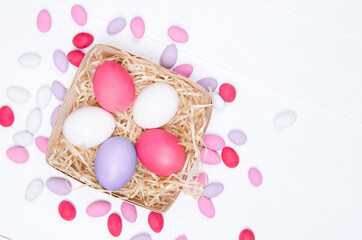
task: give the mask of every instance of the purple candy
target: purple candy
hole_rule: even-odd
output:
[[[109,22],[109,23],[107,27],[107,33],[112,35],[120,32],[125,28],[126,24],[126,20],[123,18],[116,18]]]
[[[67,57],[64,52],[60,50],[56,50],[53,54],[53,60],[56,67],[59,71],[64,73],[67,72],[69,62],[68,61]]]
[[[204,78],[199,80],[198,79],[197,83],[207,90],[208,91],[209,91],[209,87],[211,87],[212,91],[216,91],[214,90],[218,87],[218,83],[216,79],[212,78]]]
[[[96,154],[94,166],[96,176],[98,181],[105,189],[110,190],[116,190],[121,188],[129,182],[133,175],[135,171],[137,163],[137,156],[136,151],[133,145],[127,138],[118,136],[116,137],[112,137],[108,139],[101,145]]]
[[[140,233],[142,234],[138,234],[130,239],[131,240],[152,240],[151,236],[149,234],[145,233]]]
[[[46,185],[49,190],[58,195],[64,196],[69,194],[71,192],[72,188],[72,186],[70,182],[64,178],[56,177],[51,177],[53,178],[49,178],[46,182]]]
[[[58,81],[54,81],[51,86],[53,94],[58,100],[63,101],[66,93],[67,91],[65,87]]]
[[[231,142],[237,145],[242,145],[246,143],[247,141],[247,137],[245,133],[239,130],[233,130],[228,133],[228,137]]]
[[[50,123],[53,128],[54,125],[56,120],[61,107],[61,105],[60,105],[56,107],[53,111],[51,115]]]
[[[223,184],[219,183],[210,183],[204,187],[204,197],[209,198],[213,198],[217,196],[223,192],[224,188]]]
[[[160,65],[164,67],[169,69],[173,67],[175,64],[177,60],[177,49],[175,45],[176,44],[170,44],[172,45],[168,45],[164,50],[161,55],[160,61]]]

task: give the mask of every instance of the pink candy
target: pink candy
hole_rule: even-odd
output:
[[[149,216],[148,217],[148,221],[149,225],[154,232],[158,233],[162,231],[164,224],[164,220],[162,214],[154,212],[150,212]]]
[[[107,214],[111,209],[111,205],[109,202],[100,200],[102,201],[98,201],[94,202],[87,207],[86,212],[89,216],[94,217],[101,217]]]
[[[188,41],[189,37],[186,31],[183,29],[177,26],[171,26],[168,30],[168,35],[171,39],[172,40],[179,43],[184,43]]]
[[[39,31],[44,33],[49,31],[51,27],[52,23],[51,17],[49,12],[47,10],[43,9],[38,13],[37,20],[37,26],[39,30]]]
[[[220,157],[215,151],[211,150],[207,150],[207,154],[206,152],[206,148],[201,148],[200,152],[200,156],[201,162],[211,165],[216,165],[220,163],[221,162],[221,158]]]
[[[35,140],[36,145],[38,148],[42,153],[46,153],[48,142],[48,138],[42,137],[37,137]]]
[[[252,185],[257,187],[261,185],[263,181],[263,179],[261,173],[255,168],[250,168],[248,172],[248,176],[250,181]]]
[[[145,24],[142,18],[140,17],[136,17],[132,19],[130,23],[130,27],[133,34],[137,39],[139,39],[143,37],[145,30]]]
[[[83,26],[86,24],[87,20],[87,13],[83,7],[79,5],[74,5],[71,10],[71,14],[73,19],[78,25]]]
[[[215,215],[215,209],[210,199],[205,197],[200,197],[198,200],[198,206],[201,213],[205,216],[209,218],[213,218]]]
[[[204,136],[204,141],[207,148],[213,150],[222,150],[225,146],[225,141],[220,136],[213,134],[208,134]]]
[[[14,146],[16,147],[9,148],[6,152],[7,157],[14,162],[19,164],[27,162],[29,158],[29,155],[25,148],[18,146]]]
[[[125,202],[123,202],[121,206],[121,211],[124,218],[129,222],[134,223],[137,219],[137,212],[135,206],[129,203]]]
[[[177,66],[173,69],[172,70],[172,71],[188,78],[192,73],[193,71],[193,66],[189,64],[182,64]]]
[[[176,240],[187,240],[187,237],[183,235],[178,237],[177,236]]]

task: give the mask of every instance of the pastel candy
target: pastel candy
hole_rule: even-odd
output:
[[[52,94],[51,90],[48,86],[44,85],[45,86],[40,87],[37,93],[36,98],[37,107],[41,109],[45,108],[50,102]]]
[[[213,150],[221,150],[225,147],[225,143],[224,139],[217,135],[213,134],[208,134],[204,136],[204,142],[207,148]]]
[[[86,54],[79,50],[72,50],[74,51],[70,51],[67,55],[68,61],[73,65],[77,67],[79,67],[85,55]]]
[[[57,195],[64,196],[68,195],[72,190],[72,186],[70,182],[64,178],[58,177],[51,177],[46,181],[46,185],[48,189]]]
[[[164,221],[163,216],[162,214],[151,211],[148,217],[148,221],[149,225],[154,232],[158,233],[162,231],[164,225]]]
[[[112,213],[108,218],[107,223],[108,229],[109,231],[112,236],[117,237],[121,234],[122,228],[122,221],[119,215],[115,213]]]
[[[208,182],[208,177],[206,173],[201,173],[198,175],[198,179],[197,179],[200,184],[206,185]]]
[[[220,183],[210,183],[204,187],[204,196],[208,198],[213,198],[217,196],[222,193],[224,189],[224,185]]]
[[[42,137],[38,137],[35,139],[35,143],[38,148],[42,153],[46,153],[48,142],[48,138]]]
[[[261,185],[263,181],[263,179],[261,173],[255,168],[250,168],[248,172],[248,176],[250,181],[252,185],[257,187]]]
[[[126,24],[126,20],[124,18],[118,17],[120,18],[116,18],[109,22],[109,23],[107,27],[107,33],[112,35],[120,32],[125,28]]]
[[[79,5],[74,5],[71,10],[71,15],[73,19],[78,25],[83,26],[86,24],[87,20],[87,13],[83,7]]]
[[[111,209],[111,205],[109,202],[100,200],[102,201],[98,201],[94,202],[87,207],[86,212],[89,216],[94,217],[101,217],[107,214]]]
[[[137,217],[137,212],[135,206],[129,203],[125,202],[123,202],[121,206],[121,211],[124,218],[129,222],[134,223],[136,221]]]
[[[145,24],[142,18],[140,17],[136,17],[132,19],[130,23],[130,27],[133,34],[137,39],[139,39],[143,37],[145,30]]]
[[[40,129],[42,121],[42,117],[41,110],[38,108],[36,108],[30,112],[27,118],[26,123],[26,127],[27,131],[33,134],[37,132]]]
[[[37,20],[37,26],[39,30],[39,31],[44,33],[49,31],[51,27],[52,23],[51,17],[49,12],[47,10],[43,9],[38,13]]]
[[[291,111],[288,110],[288,111],[281,112],[277,115],[275,116],[274,121],[274,126],[278,128],[286,128],[290,126],[297,120],[297,116],[295,112]]]
[[[160,61],[160,65],[164,67],[169,69],[173,67],[175,64],[177,60],[177,49],[175,45],[176,44],[170,44],[172,45],[168,45],[164,50],[161,55]]]
[[[215,215],[215,209],[210,199],[205,197],[200,197],[198,200],[198,206],[201,213],[205,216],[209,218],[213,218]]]
[[[212,150],[207,150],[206,152],[206,148],[201,148],[200,152],[200,156],[201,162],[205,163],[206,164],[212,165],[216,165],[220,163],[221,162],[221,158],[220,157],[216,152]]]
[[[228,137],[231,142],[237,145],[244,145],[247,141],[247,136],[243,131],[237,130],[233,130],[228,133]]]
[[[94,39],[93,35],[90,34],[85,32],[80,32],[82,33],[79,33],[74,36],[72,41],[74,46],[77,48],[81,49],[85,48],[89,46],[93,43]]]
[[[131,238],[130,240],[152,240],[151,236],[149,234],[145,233],[142,233],[138,234]]]
[[[170,38],[172,40],[179,43],[184,43],[188,41],[189,39],[189,37],[187,33],[183,28],[176,26],[171,26],[168,30],[168,35]]]
[[[6,93],[9,99],[17,103],[24,103],[28,101],[30,97],[30,95],[29,91],[24,88],[20,87],[11,87],[6,90]]]
[[[224,101],[229,103],[234,101],[236,97],[236,90],[234,86],[228,83],[225,83],[220,86],[219,91],[220,96],[222,97]]]
[[[14,162],[19,164],[27,162],[29,158],[29,155],[25,148],[18,146],[13,147],[9,148],[6,152],[7,157]]]
[[[224,101],[218,93],[214,92],[212,93],[213,97],[213,105],[214,109],[218,110],[222,110],[225,109],[225,103]]]
[[[61,105],[60,105],[56,107],[53,111],[51,115],[50,123],[52,127],[53,127],[55,123],[61,107]]]
[[[182,64],[177,66],[173,69],[172,70],[172,71],[188,78],[192,73],[193,71],[193,66],[189,64]]]
[[[53,81],[52,86],[51,86],[53,94],[57,100],[63,101],[66,93],[67,91],[67,90],[64,86],[63,84],[58,81]]]
[[[41,61],[41,57],[38,54],[34,53],[26,53],[22,55],[21,55],[18,60],[19,64],[23,66],[23,67],[27,67],[30,68],[35,67],[39,65]]]
[[[223,148],[221,156],[223,161],[226,166],[230,168],[234,168],[238,166],[239,162],[239,157],[236,151],[233,149],[229,147],[224,147],[226,148]]]
[[[218,85],[218,83],[216,79],[209,77],[208,78],[204,78],[197,81],[197,83],[207,90],[208,91],[209,91],[209,87],[211,87],[212,91],[215,91]]]
[[[187,240],[187,237],[183,235],[178,237],[177,236],[176,240]]]
[[[43,181],[40,179],[33,179],[28,185],[25,192],[25,199],[28,201],[32,201],[36,199],[41,193],[43,191],[44,185]]]
[[[4,127],[10,127],[14,122],[14,114],[10,107],[6,106],[2,106],[0,109],[0,125]]]
[[[255,240],[255,237],[253,232],[249,229],[245,229],[241,231],[239,236],[239,240]]]
[[[72,221],[76,216],[76,210],[74,206],[71,202],[65,200],[61,202],[58,207],[58,211],[60,215],[64,220],[68,221]]]
[[[64,52],[60,50],[56,50],[53,54],[53,61],[56,67],[59,71],[63,73],[67,72],[69,63],[67,57]]]
[[[21,131],[14,134],[13,139],[16,144],[23,147],[31,145],[33,143],[34,139],[33,135],[27,131]]]

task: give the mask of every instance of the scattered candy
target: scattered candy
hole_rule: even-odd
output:
[[[22,66],[30,68],[35,67],[40,64],[41,60],[41,58],[38,54],[34,53],[26,53],[22,55],[21,55],[18,60],[19,62]]]
[[[248,172],[248,176],[250,181],[252,185],[257,187],[261,185],[263,181],[263,179],[261,173],[255,168],[250,168]]]
[[[228,137],[231,142],[237,145],[244,145],[247,141],[247,136],[243,131],[237,130],[233,130],[228,133]]]
[[[56,67],[59,71],[63,73],[67,72],[68,68],[68,61],[67,57],[64,52],[60,50],[56,50],[53,54],[53,60]]]
[[[226,83],[225,83],[221,85],[219,89],[219,94],[223,99],[224,101],[229,103],[234,101],[236,97],[236,90],[233,85]]]
[[[208,91],[209,91],[209,87],[211,87],[212,91],[215,91],[218,85],[218,83],[216,79],[212,78],[205,78],[198,80],[197,83],[207,90]]]
[[[215,215],[215,209],[210,199],[205,197],[200,197],[198,200],[198,206],[201,213],[205,216],[209,218],[213,218]]]
[[[296,121],[297,117],[296,113],[292,111],[284,111],[275,116],[274,121],[274,126],[278,128],[286,128],[290,126]]]
[[[210,183],[204,187],[204,195],[205,197],[210,199],[215,197],[222,193],[224,189],[224,185],[220,183]]]
[[[46,153],[48,142],[48,138],[42,137],[38,137],[35,139],[35,143],[38,148],[42,153]]]
[[[225,109],[225,105],[226,105],[224,101],[218,93],[214,92],[212,93],[213,97],[213,105],[214,109],[218,110],[222,110]]]
[[[151,236],[149,234],[145,233],[140,233],[142,234],[138,234],[130,239],[131,240],[152,240]]]
[[[239,240],[255,240],[255,237],[253,232],[249,229],[245,229],[241,231],[239,236]]]
[[[13,124],[14,120],[14,114],[10,107],[6,106],[4,106],[0,108],[0,125],[4,127],[9,127]]]
[[[6,90],[6,93],[9,99],[17,103],[24,103],[28,101],[30,97],[30,93],[25,88],[19,87],[11,87]]]
[[[137,219],[137,212],[135,206],[129,203],[125,202],[123,202],[121,206],[121,211],[124,218],[129,222],[134,223]]]
[[[93,43],[94,39],[93,35],[90,34],[85,32],[81,32],[81,33],[76,34],[73,39],[72,42],[75,47],[81,49],[85,48],[89,46]]]
[[[151,211],[148,217],[148,221],[149,225],[154,232],[159,233],[163,229],[164,223],[163,215],[159,213],[158,213]]]
[[[225,143],[224,139],[217,135],[213,134],[208,134],[206,135],[205,135],[203,140],[207,148],[211,150],[221,150],[225,147]]]
[[[60,105],[56,107],[53,111],[51,115],[50,122],[51,126],[53,127],[56,121],[58,115],[61,108],[61,105]]]
[[[40,88],[39,89],[37,93],[36,98],[37,107],[41,109],[45,108],[50,102],[52,94],[51,89],[47,86],[45,85]]]
[[[164,67],[169,69],[173,67],[175,64],[177,60],[177,49],[175,45],[176,44],[171,44],[166,47],[162,53],[160,59],[160,65]]]
[[[216,152],[212,150],[207,150],[207,154],[206,152],[206,148],[202,147],[200,151],[200,156],[201,162],[205,163],[206,164],[212,165],[216,165],[220,163],[221,161],[221,159],[217,152]]]
[[[186,31],[180,27],[176,26],[173,26],[168,29],[168,35],[170,38],[172,40],[179,43],[184,43],[188,41],[189,39],[189,37]]]
[[[107,27],[107,33],[112,35],[116,34],[120,32],[124,29],[126,25],[126,21],[125,19],[120,17],[121,18],[116,18],[109,22],[108,26]]]
[[[14,134],[13,139],[16,144],[23,147],[31,145],[33,143],[34,139],[33,135],[27,131],[21,131]]]
[[[145,25],[143,19],[140,17],[136,17],[132,19],[130,23],[130,27],[133,34],[137,39],[139,39],[143,37],[145,30]]]
[[[222,151],[222,155],[221,153],[222,159],[223,161],[226,166],[230,168],[234,168],[238,166],[239,162],[239,157],[235,150],[229,147],[225,147]]]
[[[192,73],[193,71],[193,66],[189,64],[182,64],[177,66],[173,69],[172,70],[172,71],[181,75],[188,78]]]
[[[36,108],[30,112],[28,116],[26,121],[26,125],[27,131],[33,134],[37,132],[40,128],[41,127],[42,119],[41,110],[38,108]]]
[[[13,147],[9,148],[6,152],[7,157],[14,162],[19,164],[27,162],[29,158],[29,155],[25,148],[18,146]]]
[[[52,84],[51,89],[52,87],[53,96],[54,94],[55,98],[61,101],[63,101],[65,97],[65,95],[67,91],[67,90],[64,86],[63,84],[58,81],[54,81]]]
[[[86,54],[79,50],[72,50],[74,51],[70,51],[67,56],[69,62],[73,65],[77,67],[79,67],[85,55]]]
[[[71,10],[71,14],[73,19],[78,25],[83,26],[86,24],[87,20],[87,13],[83,7],[79,5],[74,5]]]
[[[198,182],[201,184],[206,185],[208,182],[208,177],[206,173],[200,173],[198,176]]]
[[[177,236],[176,240],[187,240],[187,237],[183,235],[178,237]]]
[[[51,177],[46,181],[46,185],[48,189],[52,192],[57,195],[64,196],[69,195],[72,190],[72,185],[69,181],[64,178],[58,177]]]
[[[37,26],[39,30],[39,31],[44,33],[49,31],[51,27],[52,23],[51,17],[49,12],[47,10],[43,9],[38,13],[37,20]]]
[[[115,237],[117,237],[121,234],[122,228],[122,222],[121,218],[118,214],[114,213],[108,217],[107,223],[108,229],[111,235]]]
[[[107,214],[111,209],[111,205],[109,202],[105,201],[98,201],[94,202],[87,207],[86,212],[89,216],[94,217],[101,217]]]
[[[58,209],[60,215],[64,220],[69,221],[73,220],[76,216],[76,210],[73,204],[68,201],[64,200],[59,204]]]
[[[28,185],[25,192],[25,199],[28,201],[32,201],[36,199],[41,193],[43,191],[44,185],[43,181],[40,179],[33,179]]]

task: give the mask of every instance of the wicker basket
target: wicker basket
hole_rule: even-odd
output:
[[[202,139],[206,131],[212,112],[212,95],[200,86],[191,80],[153,63],[148,60],[111,46],[96,43],[86,54],[75,76],[72,84],[68,91],[59,113],[49,140],[46,156],[46,162],[57,170],[78,181],[100,191],[133,204],[158,212],[163,213],[169,209],[182,191],[197,195],[199,191],[190,191],[191,186],[197,190],[196,182],[192,177],[197,176],[200,165],[199,151],[203,143]],[[161,128],[170,132],[180,139],[181,143],[185,147],[186,159],[185,166],[180,172],[167,177],[160,177],[150,172],[138,161],[136,171],[129,183],[118,191],[110,191],[103,189],[96,179],[93,165],[95,154],[99,146],[92,148],[81,148],[73,146],[65,139],[62,133],[63,124],[67,116],[76,109],[87,106],[99,106],[94,96],[92,82],[95,69],[106,60],[118,62],[129,72],[135,83],[136,89],[136,97],[145,86],[157,82],[167,82],[176,89],[180,98],[180,106],[174,119]],[[140,134],[145,130],[136,125],[132,117],[132,107],[128,110],[122,113],[113,114],[116,120],[116,129],[112,136],[126,136],[134,145]]]

